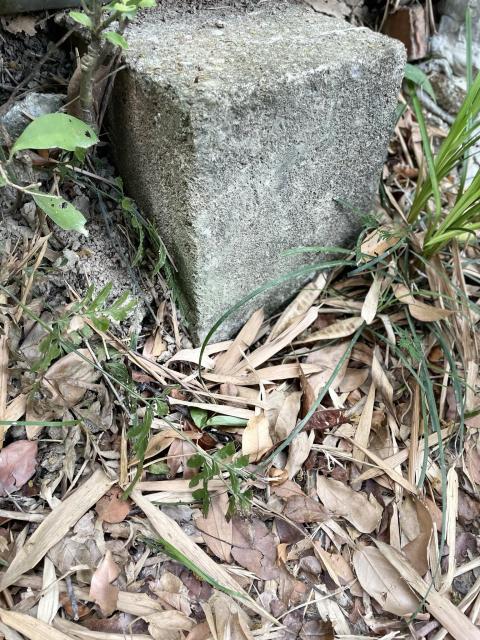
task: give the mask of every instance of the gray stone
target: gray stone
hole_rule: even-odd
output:
[[[129,192],[155,223],[178,269],[178,280],[185,296],[184,311],[194,337],[202,338],[219,316],[258,286],[312,260],[312,255],[284,255],[286,250],[307,245],[338,245],[352,240],[358,232],[362,215],[370,212],[394,121],[394,113],[405,60],[403,45],[384,36],[325,17],[298,5],[266,3],[266,8],[247,13],[206,11],[165,22],[150,14],[128,31],[127,69],[119,74],[115,87],[110,120],[119,166]],[[260,296],[229,319],[216,337],[231,335],[255,308],[264,303],[269,313],[288,300],[305,276]]]
[[[0,118],[0,122],[5,128],[13,142],[19,136],[31,120],[29,116],[35,118],[47,114],[56,112],[62,107],[64,100],[63,95],[53,94],[48,94],[32,92],[27,95],[24,99],[14,104],[6,114]]]

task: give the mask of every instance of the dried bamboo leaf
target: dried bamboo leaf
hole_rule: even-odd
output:
[[[365,298],[360,315],[367,325],[370,325],[375,319],[377,312],[379,300],[383,282],[383,278],[380,278],[374,275],[372,284]]]
[[[318,308],[312,307],[309,311],[298,319],[298,321],[284,331],[274,340],[263,345],[248,355],[248,363],[242,362],[231,372],[236,375],[245,372],[249,369],[251,370],[255,369],[262,364],[267,361],[292,342],[299,335],[309,327],[316,319],[318,315]]]
[[[442,579],[441,593],[448,592],[452,585],[453,580],[455,576],[456,562],[455,556],[456,552],[456,532],[458,512],[459,488],[458,476],[453,465],[449,470],[447,476],[446,533],[447,542],[449,551],[448,556],[448,566],[446,575]]]
[[[359,444],[363,449],[368,448],[368,444],[372,420],[376,389],[374,384],[372,381],[367,397],[366,402],[363,409],[356,429],[354,442]],[[353,452],[353,457],[357,463],[357,466],[362,467],[361,463],[365,460],[365,454],[360,448],[354,445]]]
[[[299,378],[302,374],[301,369],[303,369],[306,376],[317,372],[322,368],[313,364],[303,364],[300,366],[297,362],[273,366],[257,369],[252,373],[247,373],[243,375],[239,376],[206,372],[202,373],[202,376],[205,380],[218,383],[230,383],[239,386],[250,386],[269,382]]]
[[[0,609],[0,620],[6,625],[19,632],[29,640],[62,640],[72,640],[70,636],[42,621],[22,613]]]
[[[249,456],[250,462],[254,462],[262,458],[264,454],[272,448],[273,444],[269,431],[269,423],[268,419],[264,413],[249,419],[248,423],[242,433],[242,454]]]
[[[6,414],[7,408],[8,369],[9,352],[8,347],[8,340],[9,326],[8,321],[5,321],[4,334],[0,338],[0,420],[7,420]],[[0,425],[0,449],[3,447],[4,437],[10,425]]]
[[[59,617],[57,617],[53,622],[53,626],[57,629],[67,634],[73,640],[152,640],[152,637],[148,634],[139,634],[111,633],[96,631],[92,631],[88,628]]]
[[[143,512],[159,536],[164,539],[204,572],[223,587],[236,594],[239,601],[277,625],[277,621],[254,601],[242,588],[239,584],[222,566],[218,564],[201,549],[183,530],[177,523],[153,505],[136,489],[132,493],[132,499]]]
[[[236,337],[227,350],[216,359],[214,367],[216,375],[230,373],[234,368],[243,358],[243,354],[251,345],[254,341],[259,331],[264,320],[264,313],[263,308],[255,311]]]
[[[209,403],[205,403],[191,402],[168,397],[169,404],[172,406],[185,406],[194,407],[217,413],[223,415],[231,416],[240,418],[244,418],[248,420],[255,415],[254,411],[231,406]]]
[[[383,555],[398,572],[408,585],[425,601],[427,610],[435,617],[456,640],[480,640],[480,630],[449,600],[433,588],[431,584],[427,584],[411,566],[402,554],[385,543],[376,540],[375,543]]]
[[[364,318],[355,316],[341,320],[340,320],[322,329],[311,334],[305,339],[301,340],[302,344],[306,344],[322,340],[329,340],[347,337],[355,333],[355,332],[364,322]]]
[[[295,298],[286,308],[278,319],[271,331],[267,342],[272,341],[295,322],[298,317],[307,312],[318,298],[324,289],[327,282],[327,277],[322,271],[314,281],[309,283],[299,292]]]
[[[47,557],[45,557],[44,561],[42,591],[42,595],[38,604],[37,618],[42,621],[48,624],[51,624],[60,606],[59,597],[59,588],[56,576],[55,567],[52,561]]]
[[[102,470],[97,470],[75,491],[52,510],[17,554],[3,576],[0,582],[0,590],[5,589],[12,584],[23,574],[36,566],[51,548],[65,536],[68,531],[106,492],[114,483],[106,476]]]

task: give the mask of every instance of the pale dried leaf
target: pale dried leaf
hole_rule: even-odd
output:
[[[215,361],[209,357],[212,354],[218,353],[226,350],[232,345],[232,341],[230,340],[206,346],[202,356],[202,368],[211,369],[215,366]],[[201,351],[201,347],[196,348],[178,350],[168,361],[167,364],[177,361],[184,362],[189,362],[198,365]]]
[[[101,374],[95,367],[92,361],[92,357],[88,349],[77,349],[59,359],[49,367],[42,380],[43,384],[50,393],[52,403],[68,408],[74,407],[84,396],[88,386],[96,382]]]
[[[216,592],[203,607],[206,615],[207,622],[209,625],[212,635],[218,639],[239,640],[254,640],[250,630],[251,621],[243,610],[238,606],[234,600],[225,594]]]
[[[75,491],[55,507],[35,531],[25,545],[21,548],[0,580],[0,590],[5,589],[16,581],[18,577],[35,566],[50,549],[65,536],[68,531],[100,498],[111,487],[112,483],[102,470],[97,470]]]
[[[291,479],[299,472],[310,453],[314,441],[315,435],[313,429],[309,434],[302,432],[297,435],[290,444],[287,461],[285,468],[288,473],[289,480]]]
[[[105,556],[93,574],[91,581],[89,598],[98,604],[103,615],[108,617],[116,610],[119,590],[119,588],[111,584],[116,580],[120,574],[120,570],[113,558],[111,551],[107,550]]]
[[[361,312],[361,316],[367,325],[371,325],[377,314],[378,305],[383,283],[383,278],[379,278],[374,274],[372,284],[365,298]]]
[[[36,458],[38,447],[37,443],[26,440],[16,440],[0,451],[0,496],[4,496],[20,489],[34,474],[37,466],[37,462]]]
[[[236,337],[227,350],[216,359],[215,364],[215,374],[223,374],[231,372],[235,368],[237,364],[243,360],[244,354],[254,341],[259,331],[264,320],[264,313],[263,308],[255,311]]]
[[[37,616],[38,619],[48,624],[51,624],[60,606],[59,597],[59,585],[56,576],[55,567],[52,561],[47,557],[45,557],[44,562],[42,588],[42,594],[38,603]]]
[[[0,609],[0,620],[9,627],[20,632],[22,636],[30,640],[72,640],[70,635],[68,635],[48,624],[38,619],[22,613],[14,611],[8,611],[4,609]]]
[[[121,499],[123,491],[118,487],[113,487],[97,502],[95,509],[100,519],[105,522],[110,523],[121,523],[126,517],[130,510],[130,501]]]
[[[430,582],[426,583],[411,566],[402,554],[385,543],[376,540],[375,542],[382,555],[396,570],[410,588],[416,592],[420,598],[425,599],[427,609],[450,634],[456,640],[478,640],[480,636],[478,628],[449,600],[437,592]]]
[[[355,333],[355,332],[364,322],[363,317],[353,317],[339,320],[332,324],[311,334],[306,338],[300,341],[305,344],[323,340],[329,340],[347,337]]]
[[[271,331],[268,341],[275,339],[279,335],[286,329],[293,324],[299,316],[307,312],[320,295],[324,288],[327,282],[327,277],[322,271],[315,280],[309,283],[299,292],[295,298],[286,308],[278,319]]]
[[[242,434],[242,454],[249,456],[250,462],[254,462],[258,460],[274,446],[269,431],[269,423],[267,417],[263,413],[249,419],[248,423]]]
[[[228,508],[228,496],[226,492],[222,492],[212,497],[207,517],[199,516],[195,522],[207,546],[217,558],[223,562],[231,562],[231,550],[233,530],[232,529],[232,520],[226,521],[226,515]]]
[[[287,395],[281,407],[276,420],[274,430],[275,436],[277,441],[286,439],[295,426],[297,421],[298,415],[300,411],[301,401],[303,393],[301,392],[293,392]]]
[[[370,596],[376,600],[385,611],[401,616],[410,615],[416,611],[419,602],[417,598],[398,572],[388,561],[376,547],[365,547],[354,552],[353,559],[353,564],[356,574],[361,586]]]
[[[375,499],[372,494],[369,499],[364,493],[355,491],[341,482],[333,479],[318,475],[317,478],[317,493],[321,501],[327,510],[332,514],[338,517],[343,517],[356,527],[361,533],[370,533],[376,529],[380,522],[382,516],[383,510],[379,503]]]
[[[362,411],[355,433],[355,442],[360,444],[363,448],[367,448],[369,440],[372,421],[375,398],[375,385],[372,381],[367,397],[366,402]],[[359,467],[360,467],[365,458],[365,455],[359,447],[354,446],[353,453],[353,457]]]

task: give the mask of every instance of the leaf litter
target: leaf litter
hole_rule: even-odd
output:
[[[125,316],[111,325],[76,298],[61,299],[53,315],[35,285],[55,251],[38,232],[0,258],[2,278],[0,356],[0,566],[0,632],[6,638],[175,640],[385,638],[478,638],[480,602],[480,454],[477,334],[480,254],[476,244],[446,249],[440,259],[426,263],[418,249],[421,243],[393,212],[384,209],[362,232],[344,267],[318,274],[274,320],[257,310],[233,340],[194,349],[179,327],[174,304],[168,299],[159,301],[154,325],[145,325],[133,341]],[[394,171],[406,148],[393,140],[385,185],[388,200],[398,209],[415,186],[411,173]],[[416,163],[420,154],[409,109],[398,123]],[[26,293],[20,281],[22,273],[34,274]],[[17,306],[24,293],[25,309]]]

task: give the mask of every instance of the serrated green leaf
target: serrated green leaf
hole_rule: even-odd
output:
[[[128,43],[124,37],[117,33],[112,31],[110,31],[103,34],[105,38],[115,46],[117,46],[123,49],[128,49]]]
[[[94,130],[82,121],[72,116],[61,113],[45,114],[34,119],[24,130],[11,149],[11,155],[21,150],[30,149],[45,149],[58,148],[73,152],[77,148],[88,148],[97,143],[98,138]]]
[[[148,466],[148,472],[155,475],[167,475],[170,473],[170,469],[168,465],[166,463],[162,462],[158,462]]]
[[[91,18],[89,16],[82,12],[74,11],[70,11],[69,15],[73,20],[82,25],[90,29],[91,29],[93,25],[92,22]]]
[[[435,92],[427,75],[417,66],[407,63],[405,66],[404,75],[406,79],[420,87],[427,93],[428,93],[433,100],[436,100]]]
[[[82,213],[61,197],[38,193],[31,195],[38,207],[45,213],[59,226],[63,229],[75,231],[88,237],[88,232],[85,227],[86,220]]]
[[[104,316],[98,316],[90,318],[92,319],[90,320],[97,330],[104,332],[108,331],[110,324],[109,319]]]

